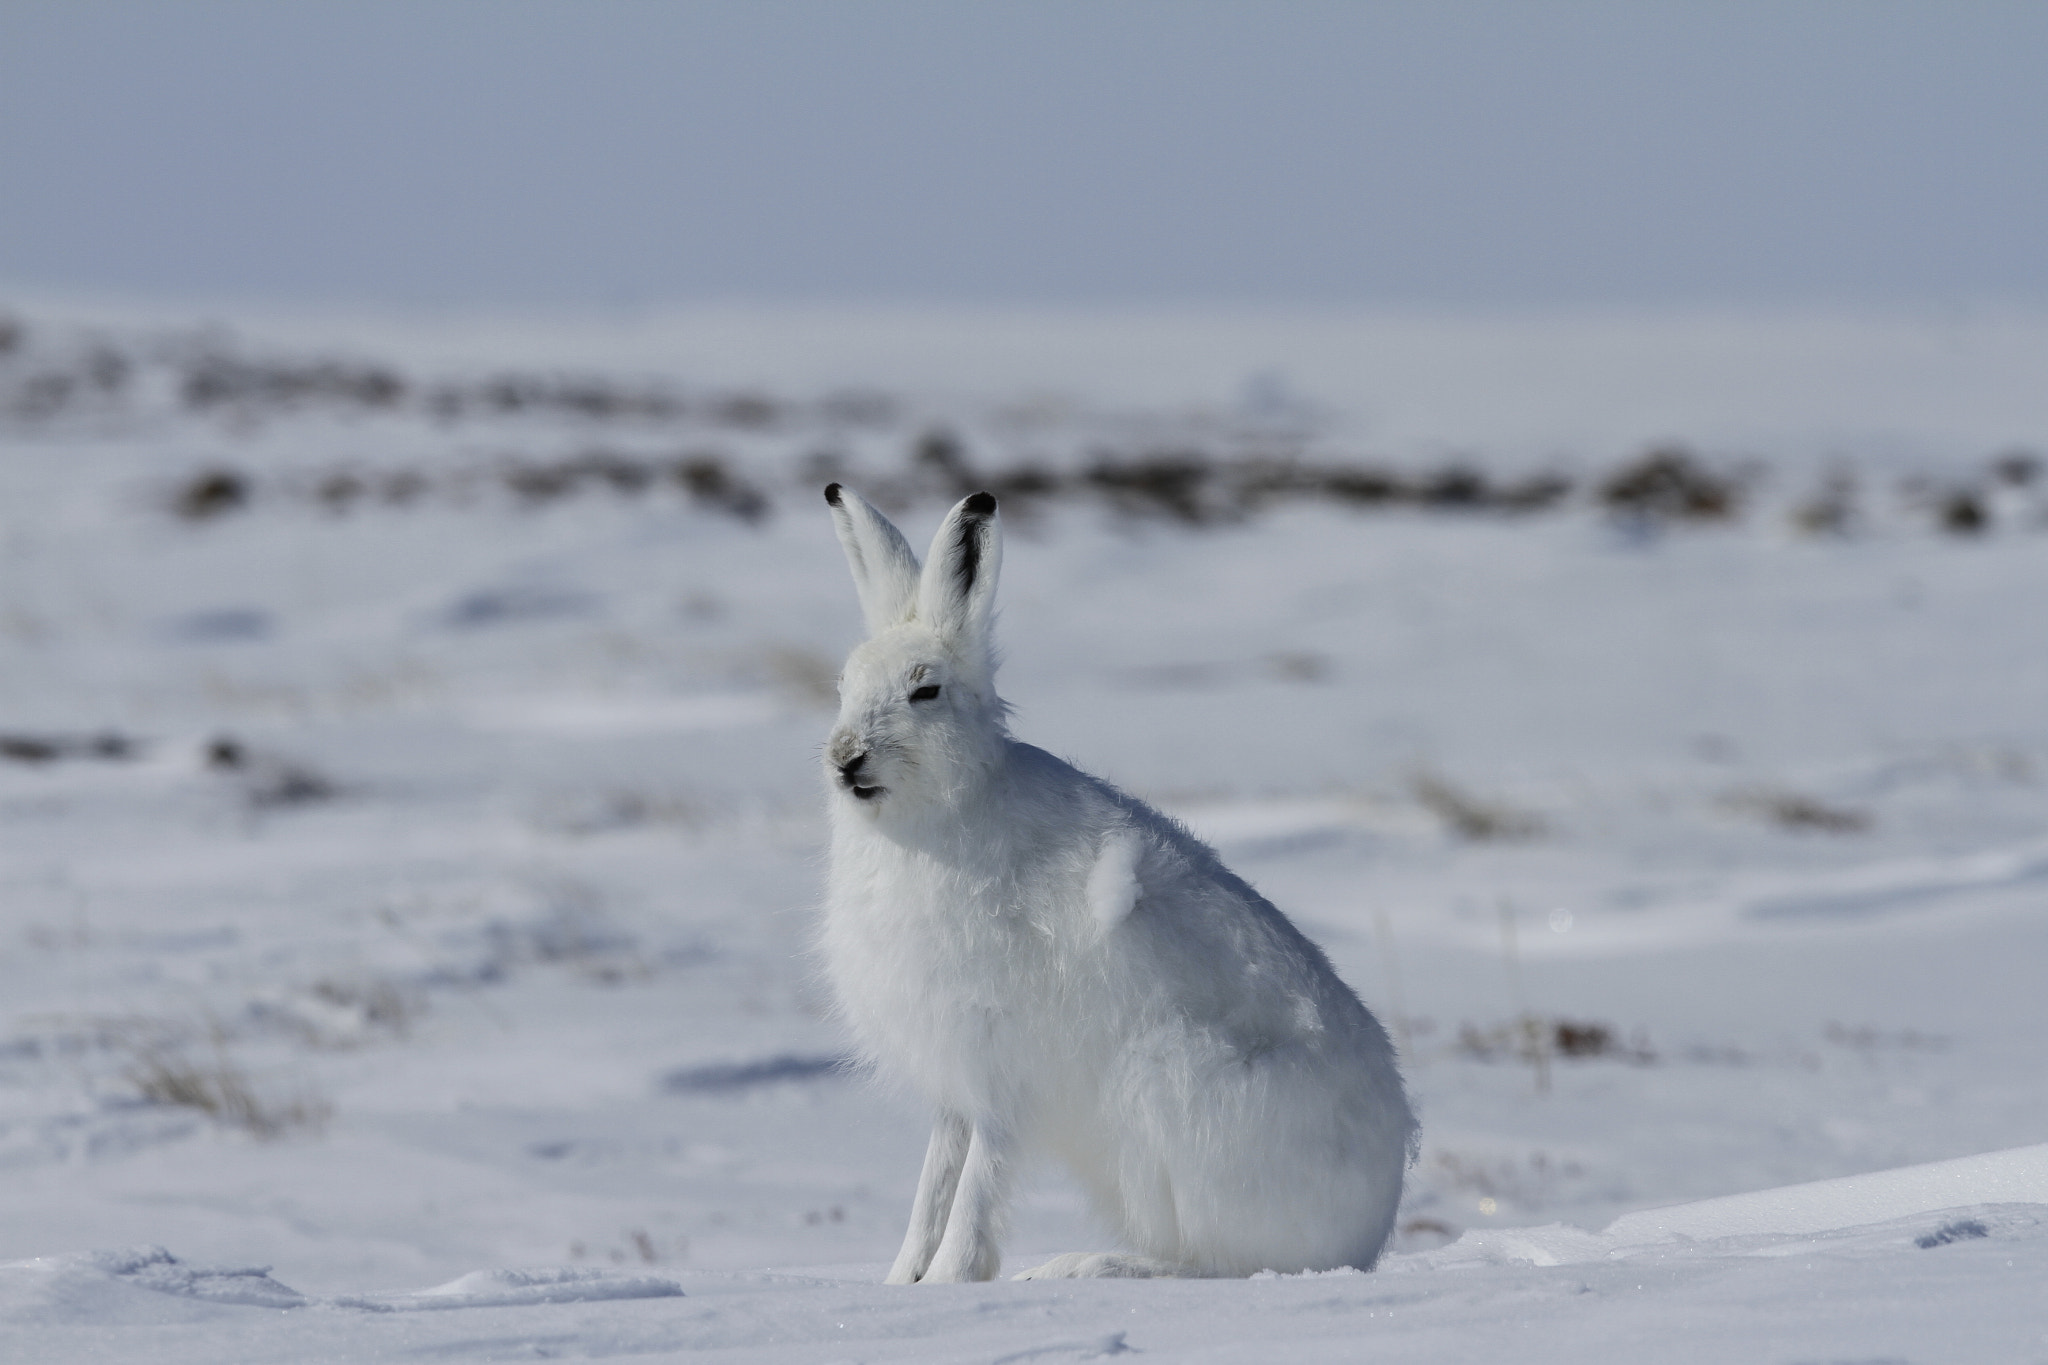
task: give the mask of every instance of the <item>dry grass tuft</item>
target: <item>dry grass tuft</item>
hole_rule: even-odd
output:
[[[301,1130],[318,1130],[332,1114],[331,1105],[304,1092],[283,1100],[267,1097],[227,1055],[224,1036],[217,1027],[210,1029],[207,1055],[195,1058],[177,1032],[163,1025],[128,1025],[116,1029],[113,1043],[127,1057],[122,1073],[144,1102],[199,1110],[220,1124],[268,1141]]]
[[[1423,770],[1410,777],[1410,789],[1417,802],[1441,820],[1451,832],[1462,838],[1476,841],[1529,839],[1542,835],[1547,827],[1538,815],[1482,798],[1457,786],[1439,774]]]
[[[1463,1022],[1459,1027],[1456,1048],[1461,1055],[1480,1061],[1530,1061],[1537,1056],[1590,1060],[1602,1059],[1644,1065],[1658,1060],[1645,1032],[1639,1029],[1625,1039],[1616,1027],[1602,1022],[1543,1017],[1531,1014],[1505,1023],[1483,1026]]]
[[[1715,521],[1732,519],[1740,510],[1744,492],[1741,479],[1709,469],[1688,450],[1679,446],[1655,447],[1609,476],[1594,493],[1599,503],[1617,515],[1644,522]]]
[[[1724,804],[1732,810],[1759,818],[1778,828],[1797,833],[1855,834],[1867,831],[1873,822],[1870,813],[1852,808],[1827,805],[1818,799],[1794,792],[1772,789],[1759,789],[1734,793],[1724,799]]]

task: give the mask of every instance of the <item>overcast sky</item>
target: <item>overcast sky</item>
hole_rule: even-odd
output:
[[[287,302],[612,307],[717,301],[1522,307],[1531,305],[2048,303],[2048,4],[1700,0],[1696,3],[1206,3],[1202,0],[662,3],[658,0],[341,0],[337,3],[0,0],[0,290]]]

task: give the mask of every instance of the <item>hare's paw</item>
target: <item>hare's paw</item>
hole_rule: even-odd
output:
[[[1122,1253],[1077,1253],[1061,1254],[1039,1266],[1013,1276],[1013,1280],[1096,1278],[1177,1278],[1187,1274],[1185,1268],[1146,1257]]]
[[[1000,1253],[992,1242],[979,1241],[959,1248],[942,1247],[925,1273],[918,1279],[918,1283],[967,1283],[993,1280],[1000,1269]]]

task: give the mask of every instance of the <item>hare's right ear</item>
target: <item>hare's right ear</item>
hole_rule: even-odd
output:
[[[933,542],[920,582],[917,617],[939,634],[970,646],[987,649],[1002,548],[996,498],[985,490],[967,496],[950,511]]]
[[[869,634],[875,635],[902,622],[912,613],[919,582],[920,564],[904,536],[888,519],[853,491],[833,482],[824,490],[855,584]]]

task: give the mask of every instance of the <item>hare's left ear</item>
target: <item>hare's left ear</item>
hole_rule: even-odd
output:
[[[949,513],[936,537],[919,581],[916,616],[940,634],[965,644],[986,644],[1002,551],[996,499],[988,492],[977,492],[960,501]]]
[[[824,490],[854,580],[870,637],[906,620],[917,602],[919,566],[913,551],[898,529],[889,520],[852,490],[834,482]]]

